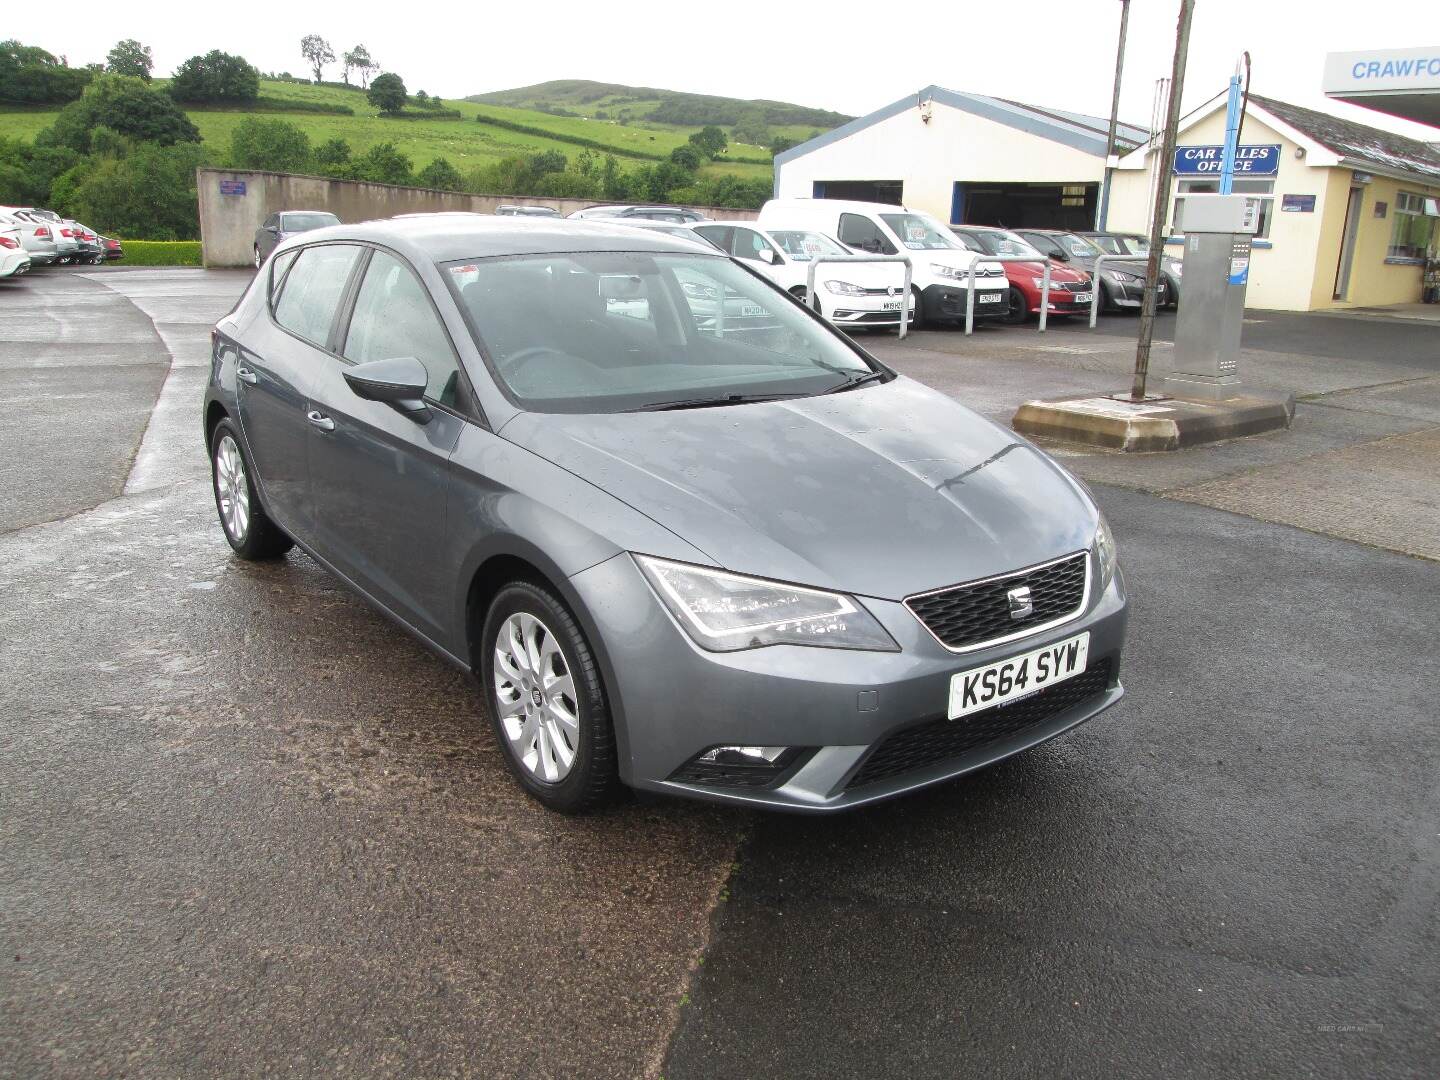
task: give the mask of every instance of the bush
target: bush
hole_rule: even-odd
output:
[[[412,120],[463,119],[463,113],[456,109],[436,109],[430,108],[422,111],[418,110],[405,110],[394,112],[381,112],[381,117],[385,119]]]
[[[725,134],[718,126],[709,125],[690,135],[688,140],[689,144],[707,158],[713,158],[724,151],[729,143]]]
[[[190,111],[232,111],[282,113],[303,113],[354,116],[356,111],[351,106],[289,98],[262,95],[252,102],[243,104],[220,103],[196,104],[189,105]]]
[[[153,64],[151,48],[134,39],[125,39],[120,41],[112,48],[107,56],[106,70],[110,73],[132,75],[150,81]]]
[[[367,101],[383,113],[392,114],[402,112],[408,97],[404,83],[399,76],[393,73],[382,73],[371,82],[367,92]]]
[[[213,50],[206,54],[189,58],[176,70],[169,84],[169,92],[176,101],[190,103],[247,104],[256,100],[259,90],[259,72],[242,57]]]
[[[128,266],[202,266],[202,250],[200,241],[170,241],[122,240],[123,257],[115,261],[115,265]]]
[[[230,163],[234,168],[296,173],[303,173],[309,168],[312,160],[309,136],[303,131],[286,120],[248,116],[233,130],[230,148]]]
[[[393,143],[385,142],[373,146],[363,155],[353,161],[350,178],[363,181],[396,185],[411,185],[413,181],[412,164],[409,158],[398,151]]]
[[[57,178],[51,197],[88,225],[109,235],[139,236],[160,240],[186,240],[198,238],[198,217],[194,170],[207,159],[201,146],[181,143],[170,147],[153,144],[138,144],[126,157],[99,159],[80,176],[76,173],[87,168],[84,164]]]
[[[63,104],[77,100],[93,77],[92,71],[69,68],[48,52],[37,47],[25,46],[13,39],[0,43],[0,101],[28,104]]]
[[[81,153],[90,152],[92,130],[104,126],[132,139],[168,145],[200,141],[199,131],[166,93],[152,88],[138,76],[104,75],[94,79],[79,99],[62,109],[51,126],[38,134],[35,141],[37,146],[65,146]]]
[[[344,138],[334,137],[317,147],[313,154],[314,167],[322,176],[347,177],[351,166],[352,149]]]
[[[50,203],[52,186],[56,178],[77,165],[81,156],[75,151],[65,147],[38,147],[29,143],[0,137],[0,205],[25,206],[46,206]]]
[[[687,145],[677,147],[672,150],[670,156],[670,161],[675,164],[693,173],[701,167],[702,158],[699,152],[692,146]]]
[[[463,177],[444,157],[435,159],[417,174],[415,180],[421,186],[442,190],[461,191],[463,186]]]

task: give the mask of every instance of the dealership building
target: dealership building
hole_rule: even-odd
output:
[[[1427,285],[1427,258],[1440,242],[1440,144],[1409,138],[1258,95],[1250,95],[1233,189],[1257,200],[1259,214],[1247,298],[1250,306],[1290,310],[1376,306],[1420,301]],[[955,224],[1084,229],[1094,227],[1105,160],[1108,120],[932,86],[776,156],[776,197],[842,198],[906,204]],[[1147,232],[1159,167],[1166,166],[1173,186],[1166,221],[1168,251],[1182,256],[1185,195],[1217,191],[1226,99],[1222,92],[1182,119],[1175,158],[1161,164],[1157,140],[1136,125],[1119,125],[1107,226],[1118,231]],[[1398,94],[1377,87],[1378,75],[1357,93],[1373,95],[1358,103],[1424,122],[1440,100],[1440,59],[1408,66],[1421,75]],[[1361,72],[1390,70],[1367,54]],[[1343,62],[1354,72],[1359,58]],[[1440,58],[1439,49],[1419,51]]]

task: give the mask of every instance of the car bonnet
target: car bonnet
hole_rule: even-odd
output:
[[[1096,512],[1076,482],[1031,444],[919,383],[901,377],[889,383],[805,399],[691,410],[608,414],[520,414],[501,435],[580,476],[650,517],[732,571],[889,599],[1011,570],[1085,548],[1094,533]]]

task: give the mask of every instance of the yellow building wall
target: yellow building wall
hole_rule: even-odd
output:
[[[1386,258],[1395,219],[1396,196],[1402,190],[1432,197],[1440,197],[1440,187],[1395,180],[1372,175],[1371,182],[1362,186],[1360,216],[1348,293],[1344,301],[1333,300],[1333,267],[1338,258],[1341,228],[1337,226],[1329,287],[1315,290],[1315,307],[1374,306],[1417,302],[1421,299],[1423,269],[1420,265],[1387,263]],[[1332,181],[1342,221],[1352,175],[1349,169],[1335,169]],[[1377,202],[1386,203],[1386,215],[1382,220],[1374,215]]]

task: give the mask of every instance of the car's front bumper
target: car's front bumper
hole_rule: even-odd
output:
[[[949,319],[964,320],[966,316],[968,290],[962,281],[953,285],[947,284],[931,285],[923,290],[926,317],[930,319]],[[1004,318],[1008,313],[1008,282],[982,278],[976,280],[974,315],[976,319],[987,318]]]
[[[1044,741],[1104,710],[1122,695],[1119,673],[1126,619],[1126,600],[1120,575],[1076,617],[1052,629],[1001,645],[962,654],[947,652],[900,602],[861,599],[901,647],[897,653],[786,646],[722,653],[708,652],[695,645],[658,601],[629,555],[618,555],[570,579],[597,640],[619,742],[622,779],[639,789],[725,802],[807,812],[836,811],[884,799],[974,770]],[[1025,724],[993,723],[998,717],[980,713],[951,722],[945,720],[951,676],[1082,633],[1090,632],[1088,672],[1109,666],[1093,693],[1052,710],[1034,710]],[[679,779],[701,753],[716,746],[803,747],[793,765],[764,785],[756,786]],[[956,754],[917,755],[914,766],[865,783],[861,771],[875,748],[893,736],[945,741],[947,732],[982,722],[993,726],[997,736]]]

